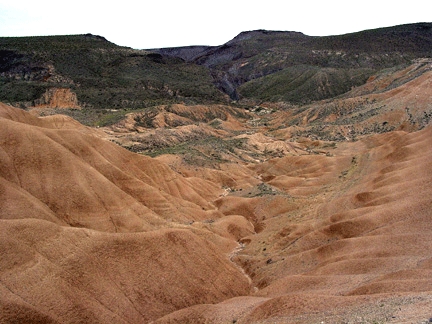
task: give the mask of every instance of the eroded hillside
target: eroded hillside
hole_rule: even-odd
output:
[[[428,323],[432,315],[432,101],[432,62],[428,57],[418,58],[418,44],[427,44],[429,37],[398,44],[404,55],[389,54],[389,61],[380,63],[381,41],[429,34],[429,23],[314,40],[314,46],[342,48],[346,55],[316,51],[315,59],[352,64],[351,56],[363,45],[365,35],[374,40],[370,50],[357,58],[361,69],[369,69],[364,82],[357,83],[356,74],[332,75],[334,66],[310,75],[310,68],[297,79],[319,95],[305,105],[280,99],[251,97],[236,103],[225,100],[201,100],[209,93],[220,95],[203,66],[210,67],[217,74],[227,68],[232,72],[250,73],[253,63],[264,70],[255,83],[243,76],[244,92],[248,82],[260,95],[268,96],[267,85],[280,85],[301,70],[284,66],[287,53],[274,50],[288,39],[310,50],[312,39],[300,33],[265,33],[261,31],[243,33],[221,48],[180,48],[165,55],[122,48],[94,35],[54,37],[29,57],[25,52],[32,43],[18,42],[21,47],[5,53],[8,69],[1,70],[1,90],[21,106],[0,103],[0,323],[405,323]],[[123,88],[107,87],[94,102],[100,109],[81,104],[96,93],[99,85],[121,83]],[[353,78],[348,88],[324,100],[317,100],[345,78]],[[83,64],[65,64],[72,50],[85,53]],[[53,45],[60,52],[56,67],[44,63]],[[187,79],[194,74],[206,81],[194,90]],[[129,96],[143,85],[142,102]],[[233,54],[240,47],[242,55],[227,60],[219,54]],[[185,61],[200,61],[201,67],[171,56],[182,56]],[[286,86],[275,92],[289,96]],[[271,44],[273,57],[262,47]],[[174,65],[177,69],[172,80],[169,71]],[[351,49],[346,48],[345,38],[351,39]],[[160,75],[168,83],[157,83]],[[87,127],[71,117],[86,121]],[[85,64],[99,59],[96,65]]]
[[[374,105],[386,107],[355,125],[365,131],[354,138],[321,138],[313,130],[319,118],[311,118],[317,109],[333,103],[325,102],[296,111],[276,110],[271,104],[247,109],[221,105],[206,106],[166,105],[127,115],[125,119],[107,128],[89,128],[64,115],[35,117],[41,110],[30,112],[0,104],[1,154],[0,237],[1,323],[26,322],[72,323],[76,322],[247,323],[351,322],[419,322],[431,315],[432,241],[430,237],[432,162],[432,130],[427,119],[413,124],[404,107],[410,101],[411,112],[430,114],[427,85],[430,79],[428,62],[420,62],[397,77],[397,72],[375,78],[349,98],[340,98],[335,104],[358,103],[363,96],[375,96]],[[366,127],[385,117],[395,130],[377,135]],[[344,114],[335,109],[331,124],[334,129],[343,129]],[[413,71],[418,71],[415,78],[401,81]],[[301,117],[302,124],[289,126]],[[400,81],[396,86],[379,86]]]

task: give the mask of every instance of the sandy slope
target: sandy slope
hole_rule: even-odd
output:
[[[285,138],[292,138],[313,136],[317,139],[357,140],[366,134],[382,133],[396,130],[413,131],[421,129],[430,123],[432,116],[430,101],[432,94],[431,82],[432,78],[432,59],[422,59],[402,68],[385,70],[372,77],[363,85],[354,88],[350,91],[341,96],[323,101],[319,101],[306,106],[296,107],[287,106],[282,103],[267,123],[277,130],[278,135]],[[265,104],[271,108],[276,104]]]
[[[194,180],[181,177],[166,166],[154,160],[128,152],[94,134],[89,134],[90,130],[68,119],[57,130],[59,117],[39,120],[27,114],[24,119],[22,111],[14,112],[12,108],[3,105],[1,108],[8,117],[1,119],[1,153],[2,157],[1,180],[9,195],[15,195],[45,212],[39,217],[46,219],[55,214],[59,221],[74,225],[106,231],[139,231],[152,229],[164,223],[163,219],[204,219],[219,216],[216,210],[209,202],[209,197],[217,196],[222,190],[208,182],[202,181],[199,187],[195,186]],[[4,199],[4,206],[10,210],[9,218],[21,217],[21,213],[13,214],[13,208],[8,204],[13,202],[12,196]]]
[[[27,219],[12,221],[1,220],[1,243],[2,247],[1,270],[2,311],[1,322],[17,319],[32,321],[36,316],[46,316],[58,323],[73,322],[134,323],[145,322],[175,310],[196,304],[214,303],[236,295],[248,293],[249,286],[247,281],[238,271],[218,250],[214,244],[187,230],[173,229],[131,234],[111,234],[84,229],[61,227],[45,221]],[[22,314],[31,309],[31,313],[22,318]]]
[[[432,210],[431,188],[432,174],[432,127],[423,131],[409,134],[401,132],[369,137],[358,143],[346,143],[336,150],[334,157],[287,157],[259,165],[259,173],[291,195],[286,198],[286,205],[298,203],[296,211],[280,213],[281,200],[275,213],[267,209],[263,229],[260,233],[241,239],[247,245],[237,256],[237,260],[251,277],[258,291],[244,299],[235,298],[214,306],[198,306],[164,317],[160,322],[181,322],[190,317],[201,323],[204,317],[211,322],[266,323],[302,323],[306,321],[345,322],[384,322],[415,323],[431,317],[432,311],[432,239],[430,239]],[[248,214],[259,215],[259,201],[249,205]],[[227,198],[224,205],[238,211],[239,203]]]
[[[183,166],[181,174],[173,170],[182,163],[169,156],[153,159],[129,152],[106,140],[96,131],[65,117],[36,118],[23,111],[0,104],[0,322],[105,323],[142,323],[154,321],[160,323],[302,323],[306,322],[347,323],[373,322],[418,323],[432,316],[432,213],[432,130],[431,126],[414,133],[396,132],[366,137],[357,142],[343,142],[325,154],[309,153],[300,146],[280,146],[276,140],[268,139],[268,143],[285,150],[283,156],[260,163],[221,165],[218,170],[188,169]],[[250,140],[266,145],[266,136],[250,136]],[[228,183],[232,190],[223,190]]]
[[[131,153],[99,137],[90,130],[67,118],[59,125],[59,116],[46,119],[35,118],[20,110],[1,104],[0,194],[1,214],[0,236],[1,313],[0,322],[31,322],[35,321],[72,322],[145,322],[180,308],[199,303],[212,303],[249,292],[249,281],[229,259],[228,254],[236,245],[235,237],[251,234],[249,222],[234,218],[213,224],[219,235],[214,235],[204,225],[187,230],[184,221],[215,219],[224,216],[209,202],[223,191],[212,183],[182,177],[158,161]],[[138,232],[134,234],[113,234],[112,232]]]

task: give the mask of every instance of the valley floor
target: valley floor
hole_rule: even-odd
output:
[[[119,129],[103,130],[85,127],[65,116],[36,117],[24,111],[0,104],[0,323],[337,323],[428,323],[432,317],[432,127],[410,132],[401,130],[364,136],[354,141],[334,142],[303,138],[293,142],[282,138],[283,129],[276,133],[263,132],[266,126],[239,122],[243,116],[220,118],[217,127],[187,125],[176,130],[189,141],[200,130],[202,138],[212,138],[194,145],[192,155],[189,147],[151,157],[131,152],[112,142],[128,146],[134,138],[121,135]],[[142,137],[159,132],[158,140],[171,138],[170,127],[136,131],[135,145],[143,145]],[[167,123],[173,116],[163,111]],[[162,143],[153,142],[153,153]],[[169,109],[186,109],[180,105]]]

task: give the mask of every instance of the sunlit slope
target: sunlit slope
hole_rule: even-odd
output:
[[[249,282],[236,265],[229,260],[228,254],[236,245],[235,240],[252,232],[251,225],[241,216],[215,221],[211,231],[202,221],[223,217],[210,202],[223,191],[212,183],[182,177],[157,160],[132,153],[104,139],[100,133],[80,125],[67,117],[36,118],[18,109],[1,104],[0,197],[0,261],[0,323],[49,321],[55,323],[94,322],[146,322],[182,308],[201,303],[213,303],[249,292]],[[195,222],[203,225],[192,228],[187,224]]]
[[[214,244],[188,230],[172,229],[130,234],[113,234],[68,227],[62,227],[42,220],[26,219],[22,220],[0,220],[1,269],[0,298],[0,322],[7,323],[15,321],[34,322],[42,319],[47,322],[64,323],[86,322],[91,323],[131,323],[146,322],[182,308],[197,304],[215,303],[230,297],[250,292],[248,281]]]
[[[245,323],[295,323],[309,321],[349,321],[354,315],[368,322],[390,320],[411,322],[427,316],[430,302],[432,266],[432,241],[430,237],[432,162],[432,128],[414,133],[396,132],[368,137],[356,143],[343,143],[335,150],[333,156],[293,156],[274,159],[252,167],[273,190],[272,194],[247,199],[248,192],[244,192],[242,197],[228,196],[219,199],[217,203],[220,210],[227,214],[244,214],[256,224],[257,233],[241,238],[244,248],[238,251],[234,258],[252,279],[253,293],[246,297],[237,297],[215,305],[198,305],[175,312],[160,319],[157,323],[171,323],[206,320],[212,323],[230,322]]]
[[[100,138],[96,132],[82,126],[65,117],[35,118],[21,111],[14,112],[14,108],[2,105],[1,150],[2,159],[1,178],[4,194],[2,198],[3,211],[2,218],[28,218],[30,213],[31,217],[51,220],[55,218],[60,223],[106,231],[144,231],[163,224],[165,219],[178,220],[211,218],[213,214],[218,215],[214,207],[208,201],[208,196],[217,196],[221,189],[207,182],[202,182],[201,187],[196,187],[192,181],[182,177],[158,161],[131,153],[114,144]],[[33,206],[25,213],[22,209],[24,205]],[[16,205],[16,198],[23,203]]]

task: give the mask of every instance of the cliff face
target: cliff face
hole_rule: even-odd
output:
[[[78,102],[77,95],[68,88],[49,88],[42,96],[40,99],[35,100],[35,107],[40,108],[64,108],[81,109]]]

